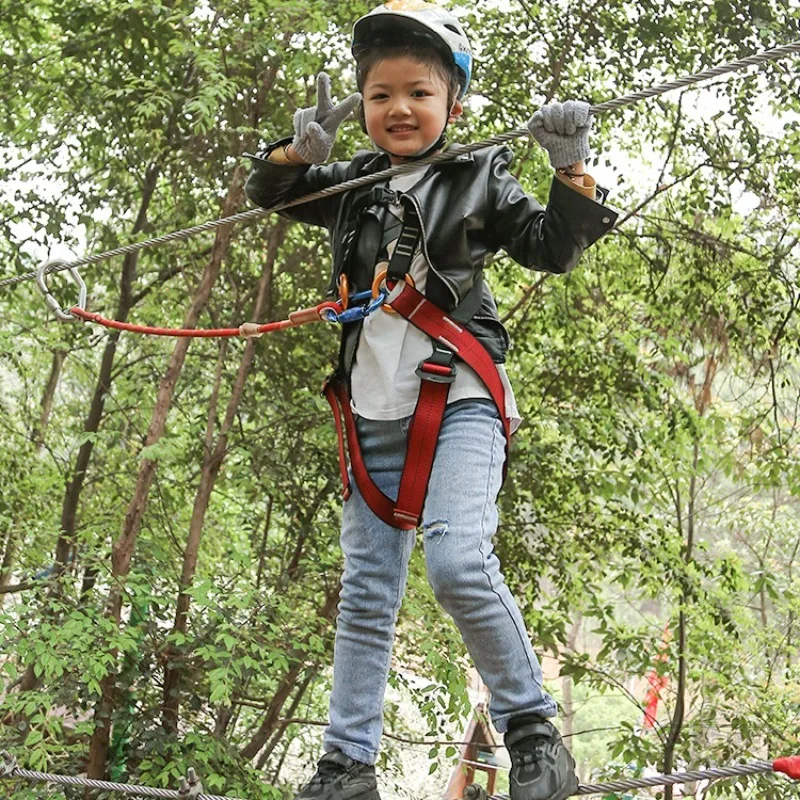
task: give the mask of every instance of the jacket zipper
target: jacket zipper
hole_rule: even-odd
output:
[[[421,230],[421,241],[423,253],[429,268],[442,282],[448,289],[452,296],[456,306],[460,302],[457,294],[448,281],[432,264],[427,248],[427,237],[423,220],[421,208],[418,201],[413,195],[407,193],[402,196],[409,200],[415,207]]]

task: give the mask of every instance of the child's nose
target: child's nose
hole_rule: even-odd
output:
[[[410,111],[410,107],[406,97],[399,97],[393,99],[392,105],[390,113],[393,115],[398,116],[408,115]]]

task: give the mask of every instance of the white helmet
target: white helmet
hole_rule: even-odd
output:
[[[352,49],[353,56],[358,60],[365,49],[371,45],[377,32],[383,30],[398,32],[403,29],[417,33],[424,33],[441,43],[451,55],[459,77],[460,89],[459,100],[465,95],[470,81],[473,63],[473,55],[466,33],[457,18],[448,11],[424,0],[389,0],[357,20],[353,28]]]

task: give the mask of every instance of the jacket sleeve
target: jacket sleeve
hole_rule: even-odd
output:
[[[554,178],[546,208],[524,192],[520,184],[507,170],[513,154],[507,147],[500,148],[491,165],[489,180],[489,213],[487,219],[487,231],[494,250],[504,249],[515,261],[526,267],[556,273],[567,273],[576,265],[583,251],[613,227],[618,215],[612,209],[583,195]]]
[[[255,155],[247,154],[251,160],[252,168],[245,185],[245,193],[253,203],[263,208],[269,208],[340,183],[346,179],[350,162],[335,162],[330,164],[293,166],[272,162],[267,158],[273,150],[292,140],[288,138],[274,143]],[[342,192],[313,201],[294,206],[278,213],[286,218],[331,229],[334,225],[342,198]]]

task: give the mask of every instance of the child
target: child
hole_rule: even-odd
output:
[[[610,229],[617,215],[597,201],[595,182],[584,172],[591,118],[586,103],[569,102],[542,107],[528,122],[533,135],[547,149],[556,172],[546,209],[525,194],[508,170],[512,152],[496,146],[402,175],[377,188],[373,185],[293,207],[282,213],[292,219],[328,228],[333,248],[332,292],[345,275],[351,291],[364,291],[387,270],[388,301],[399,313],[375,312],[364,320],[344,324],[338,371],[327,393],[342,404],[355,483],[348,481],[340,540],[345,560],[336,636],[330,716],[317,773],[295,800],[379,800],[374,768],[381,735],[383,701],[396,622],[417,525],[421,526],[428,576],[438,600],[453,618],[490,693],[493,724],[503,733],[511,756],[511,800],[563,800],[577,789],[574,762],[549,719],[557,714],[556,702],[542,690],[542,674],[519,611],[504,582],[492,542],[498,523],[496,501],[503,477],[508,436],[519,421],[503,364],[509,341],[481,272],[486,255],[502,248],[524,266],[561,274],[571,269],[584,249]],[[266,208],[364,174],[420,159],[444,148],[446,127],[460,116],[472,69],[471,47],[457,18],[432,4],[413,0],[392,0],[356,21],[352,38],[359,93],[334,106],[327,75],[319,75],[317,106],[295,112],[293,137],[278,141],[255,156],[246,189],[251,201]],[[339,124],[358,106],[362,125],[378,152],[358,152],[351,161],[326,164]]]

